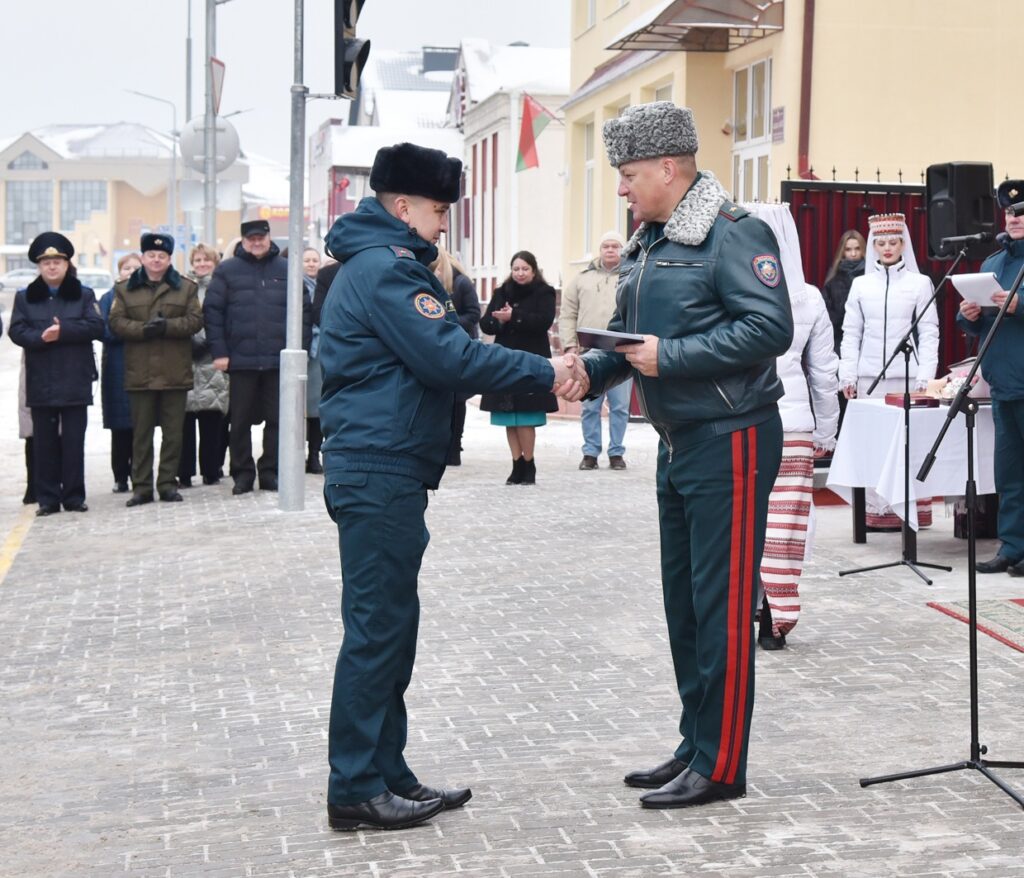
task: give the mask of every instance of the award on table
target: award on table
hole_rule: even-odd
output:
[[[618,345],[642,344],[644,340],[643,335],[607,330],[588,328],[578,328],[577,337],[581,347],[611,351]]]

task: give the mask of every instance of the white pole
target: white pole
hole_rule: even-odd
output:
[[[307,355],[302,346],[302,322],[304,292],[302,259],[304,243],[303,235],[305,117],[305,106],[308,90],[303,84],[303,0],[295,0],[294,47],[294,82],[291,88],[291,127],[288,277],[286,345],[280,356],[279,458],[278,465],[279,487],[279,508],[283,511],[302,511],[304,507],[305,392],[307,377]]]

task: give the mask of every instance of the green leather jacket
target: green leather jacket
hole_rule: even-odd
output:
[[[700,174],[659,235],[644,224],[625,247],[617,294],[617,309],[608,329],[658,336],[658,377],[646,377],[633,370],[621,353],[589,351],[583,359],[591,380],[591,394],[597,394],[633,376],[641,408],[671,450],[681,445],[763,422],[777,411],[776,401],[784,394],[774,360],[788,350],[794,330],[791,309],[775,236],[766,224],[726,199],[726,193],[712,175]]]

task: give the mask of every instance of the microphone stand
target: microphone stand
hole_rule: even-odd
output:
[[[910,500],[910,450],[911,404],[909,377],[910,356],[913,351],[912,337],[915,329],[936,300],[943,287],[966,256],[967,246],[965,241],[949,269],[934,290],[927,304],[920,314],[916,315],[907,331],[895,348],[868,389],[867,396],[871,395],[899,353],[904,355],[904,391],[902,404],[904,415],[904,511],[901,529],[901,556],[899,561],[840,571],[838,575],[843,576],[893,567],[905,566],[914,572],[928,585],[934,584],[920,568],[940,569],[948,572],[953,569],[947,566],[918,561],[916,550],[916,534],[908,521],[911,513]]]
[[[950,406],[947,418],[917,474],[917,479],[924,481],[935,462],[938,450],[957,415],[962,409],[965,413],[967,434],[967,480],[966,484],[968,549],[969,653],[970,707],[970,754],[968,759],[956,763],[859,780],[861,787],[881,783],[968,769],[979,771],[1024,809],[1024,795],[1010,786],[989,769],[994,768],[1024,768],[1024,762],[1004,761],[993,761],[981,758],[989,751],[979,740],[977,616],[975,505],[976,491],[974,460],[974,442],[975,416],[978,409],[977,400],[967,398],[975,376],[985,355],[1024,279],[1024,269],[1022,267],[977,354],[975,361],[964,382]]]

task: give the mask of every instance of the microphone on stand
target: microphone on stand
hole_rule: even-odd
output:
[[[989,232],[980,232],[975,234],[969,235],[946,237],[942,238],[940,243],[944,246],[948,244],[960,244],[977,242],[980,243],[988,242],[993,240],[993,235]],[[1022,209],[1024,209],[1024,203],[1022,203]]]

